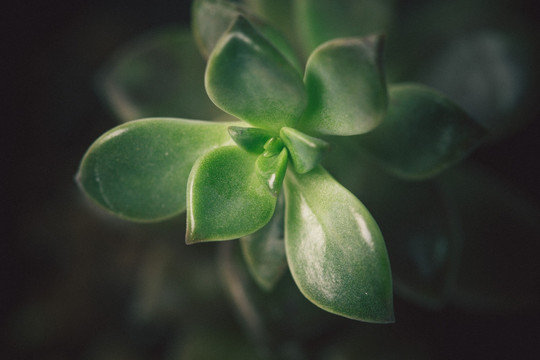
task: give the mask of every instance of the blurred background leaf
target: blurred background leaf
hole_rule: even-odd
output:
[[[3,22],[9,35],[4,63],[5,115],[0,138],[2,175],[1,199],[2,231],[0,272],[2,281],[2,358],[49,359],[168,359],[191,353],[200,341],[216,341],[214,330],[227,332],[231,344],[244,343],[229,353],[251,355],[253,340],[219,280],[222,269],[216,261],[216,245],[185,246],[183,238],[185,224],[182,217],[157,225],[138,225],[108,218],[84,202],[73,179],[83,153],[97,137],[117,124],[118,118],[104,106],[95,90],[96,74],[122,46],[152,30],[169,26],[189,26],[189,1],[74,1],[53,0],[48,2],[30,1],[13,3]],[[272,293],[262,292],[247,274],[245,278],[260,306],[257,312],[268,319],[267,331],[280,351],[270,353],[288,359],[380,357],[391,358],[398,352],[420,359],[539,358],[537,332],[540,322],[537,261],[532,261],[540,247],[528,216],[515,209],[540,207],[540,164],[537,158],[540,131],[537,82],[538,15],[536,1],[450,1],[412,0],[397,1],[385,56],[390,81],[446,78],[448,69],[437,75],[434,68],[449,69],[472,63],[466,59],[455,62],[451,57],[472,46],[475,50],[474,65],[493,58],[508,70],[486,71],[490,75],[519,74],[508,82],[516,85],[517,100],[503,111],[501,128],[508,126],[514,130],[494,132],[499,140],[478,149],[471,158],[489,171],[488,178],[498,182],[496,193],[522,194],[509,200],[486,197],[493,187],[482,180],[462,179],[462,175],[448,175],[449,198],[484,201],[491,216],[481,217],[473,205],[464,221],[472,239],[487,232],[491,239],[461,244],[464,257],[454,287],[456,294],[436,311],[427,309],[413,297],[395,296],[396,324],[384,327],[343,320],[321,311],[301,296],[287,272]],[[375,217],[386,212],[400,214],[399,208],[376,206],[370,199],[385,195],[366,186],[363,201]],[[433,261],[444,245],[423,250],[424,259],[431,259],[434,279],[444,275],[450,263]],[[425,225],[437,223],[438,212],[430,213],[428,204],[439,199],[426,194],[417,205],[425,209],[422,219],[435,218]],[[469,100],[478,96],[490,114],[490,100],[505,98],[471,91]],[[411,272],[401,275],[402,282],[420,279]],[[487,295],[498,306],[481,306]],[[496,218],[510,221],[493,222],[497,209],[507,209]],[[465,80],[474,78],[468,69],[462,69]],[[506,91],[490,84],[488,92]],[[431,299],[447,293],[442,287]],[[456,71],[456,85],[464,78]],[[518,232],[511,224],[530,230]],[[404,263],[395,260],[396,272]]]
[[[399,2],[399,14],[388,37],[386,58],[388,66],[387,71],[389,82],[418,81],[445,93],[491,131],[492,137],[496,138],[506,136],[514,132],[529,121],[536,94],[534,87],[539,75],[533,65],[539,61],[539,54],[535,47],[540,35],[534,19],[539,15],[533,6],[534,1],[522,1],[494,0],[487,6],[481,1],[453,0]]]
[[[111,108],[122,121],[127,121],[149,117],[177,117],[191,119],[209,120],[224,115],[222,111],[214,106],[206,94],[203,80],[206,63],[199,53],[190,30],[186,27],[167,27],[154,30],[130,42],[118,50],[103,68],[98,81],[99,88],[103,93],[103,97],[109,104]]]

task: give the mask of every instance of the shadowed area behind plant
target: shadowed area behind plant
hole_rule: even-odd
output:
[[[184,220],[178,219],[155,225],[135,225],[102,216],[83,201],[72,178],[81,156],[94,138],[117,123],[96,96],[93,85],[95,72],[118,46],[156,26],[189,21],[187,2],[130,2],[74,4],[60,1],[31,7],[18,4],[11,27],[20,40],[8,62],[13,87],[7,102],[10,113],[3,123],[8,126],[2,133],[4,173],[2,215],[7,224],[2,237],[3,350],[7,358],[82,359],[187,359],[214,358],[255,358],[261,354],[257,332],[245,333],[246,323],[239,321],[220,276],[240,276],[243,286],[234,293],[238,302],[248,293],[255,309],[263,309],[258,321],[265,323],[269,348],[286,359],[310,359],[355,358],[360,354],[368,358],[409,358],[423,359],[537,357],[535,331],[539,323],[538,302],[539,273],[534,257],[538,250],[538,239],[524,237],[519,228],[504,227],[507,214],[497,212],[497,203],[491,207],[504,231],[491,231],[481,247],[484,257],[470,260],[503,273],[494,278],[481,272],[467,271],[464,285],[487,284],[506,295],[504,313],[497,307],[476,306],[474,292],[462,304],[453,302],[439,310],[427,310],[399,296],[395,300],[396,324],[382,327],[342,320],[320,312],[301,297],[291,296],[296,291],[288,274],[273,294],[261,293],[242,267],[242,262],[225,264],[228,255],[234,260],[237,249],[230,254],[214,245],[184,246],[183,239]],[[475,151],[473,159],[494,171],[496,179],[515,186],[520,195],[537,208],[540,204],[539,165],[535,157],[538,147],[538,111],[532,100],[539,94],[532,93],[514,115],[529,124],[498,142]],[[531,23],[535,15],[527,2],[512,3],[514,12],[522,14],[523,26],[538,31]],[[399,8],[407,16],[419,8],[429,11],[420,0]],[[522,294],[523,289],[513,277],[523,273],[533,293]],[[482,40],[482,36],[463,41],[463,46]],[[503,261],[492,264],[490,260],[507,253]],[[528,31],[522,41],[528,42],[536,32]],[[483,217],[474,211],[466,218]],[[456,199],[465,193],[449,194]],[[246,326],[258,326],[256,320]],[[458,175],[446,181],[459,180]]]

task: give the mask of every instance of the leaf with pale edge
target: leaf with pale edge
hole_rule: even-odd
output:
[[[285,244],[289,267],[294,280],[303,294],[316,305],[332,313],[353,319],[378,323],[386,323],[394,321],[393,308],[391,270],[383,238],[375,221],[360,201],[331,177],[320,165],[308,173],[300,175],[288,172],[284,184],[286,204]]]
[[[82,159],[77,177],[80,186],[91,199],[107,210],[121,217],[134,221],[159,221],[182,213],[186,208],[186,185],[191,168],[197,159],[208,151],[220,146],[234,144],[226,129],[232,125],[246,125],[242,122],[230,123],[218,123],[170,118],[154,118],[133,121],[114,128],[104,134],[94,142]]]
[[[205,76],[205,85],[209,98],[222,110],[243,120],[254,126],[270,130],[277,134],[280,128],[284,126],[294,126],[298,121],[306,105],[307,97],[301,77],[285,57],[260,33],[244,18],[240,16],[220,40],[214,49],[208,61]]]
[[[219,147],[201,157],[193,167],[188,180],[187,193],[187,225],[186,240],[188,244],[205,241],[227,240],[236,238],[250,234],[258,230],[266,224],[272,216],[276,205],[276,197],[271,194],[267,185],[256,171],[256,163],[257,155],[248,152],[236,146]]]

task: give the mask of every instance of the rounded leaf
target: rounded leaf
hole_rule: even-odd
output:
[[[394,321],[390,265],[382,235],[376,223],[367,210],[357,198],[333,179],[320,165],[309,173],[299,175],[289,172],[285,180],[286,218],[285,233],[285,243],[289,267],[293,278],[304,295],[316,305],[330,312],[350,318],[369,322],[386,323]]]
[[[80,186],[88,194],[90,198],[109,211],[121,217],[135,221],[156,221],[171,217],[184,211],[186,202],[186,184],[191,169],[197,158],[215,147],[234,143],[226,130],[229,126],[243,123],[218,123],[170,118],[155,118],[128,122],[109,131],[96,140],[82,159],[77,177]]]
[[[306,95],[303,83],[299,74],[280,52],[243,17],[238,17],[227,33],[222,37],[209,58],[205,76],[205,83],[207,92],[212,101],[223,110],[255,126],[276,132],[283,126],[292,126],[296,124],[305,108],[306,100]]]
[[[278,153],[274,154],[267,152],[264,153],[259,156],[256,161],[256,168],[263,181],[267,184],[269,190],[275,197],[281,192],[282,184],[287,168],[288,158],[288,153],[286,148],[284,148]]]
[[[267,185],[257,172],[256,165],[257,155],[250,153],[235,146],[228,146],[215,149],[199,159],[193,167],[189,177],[187,191],[187,225],[186,242],[190,244],[203,241],[226,240],[237,238],[250,234],[258,230],[266,224],[272,216],[276,205],[276,197],[271,194]]]
[[[308,104],[301,123],[301,128],[309,132],[330,135],[355,135],[367,132],[379,125],[386,111],[387,105],[387,93],[381,57],[382,57],[383,40],[381,36],[372,36],[363,38],[346,38],[336,39],[325,43],[317,48],[310,56],[308,60],[304,79],[308,93]]]
[[[432,176],[467,156],[486,136],[486,130],[473,120],[462,110],[443,95],[427,87],[415,84],[401,84],[390,87],[389,94],[390,98],[388,112],[382,123],[374,130],[357,138],[359,147],[377,163],[395,175],[405,178],[426,178]]]

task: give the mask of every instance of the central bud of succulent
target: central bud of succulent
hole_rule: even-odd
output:
[[[294,169],[298,174],[307,173],[318,165],[329,147],[328,143],[321,139],[307,135],[295,129],[287,127],[282,127],[279,132],[279,136],[267,130],[253,127],[244,127],[232,126],[228,128],[231,137],[242,149],[259,155],[256,161],[256,165],[257,171],[267,185],[271,193],[276,196],[279,194],[287,168],[288,160],[290,157]]]

